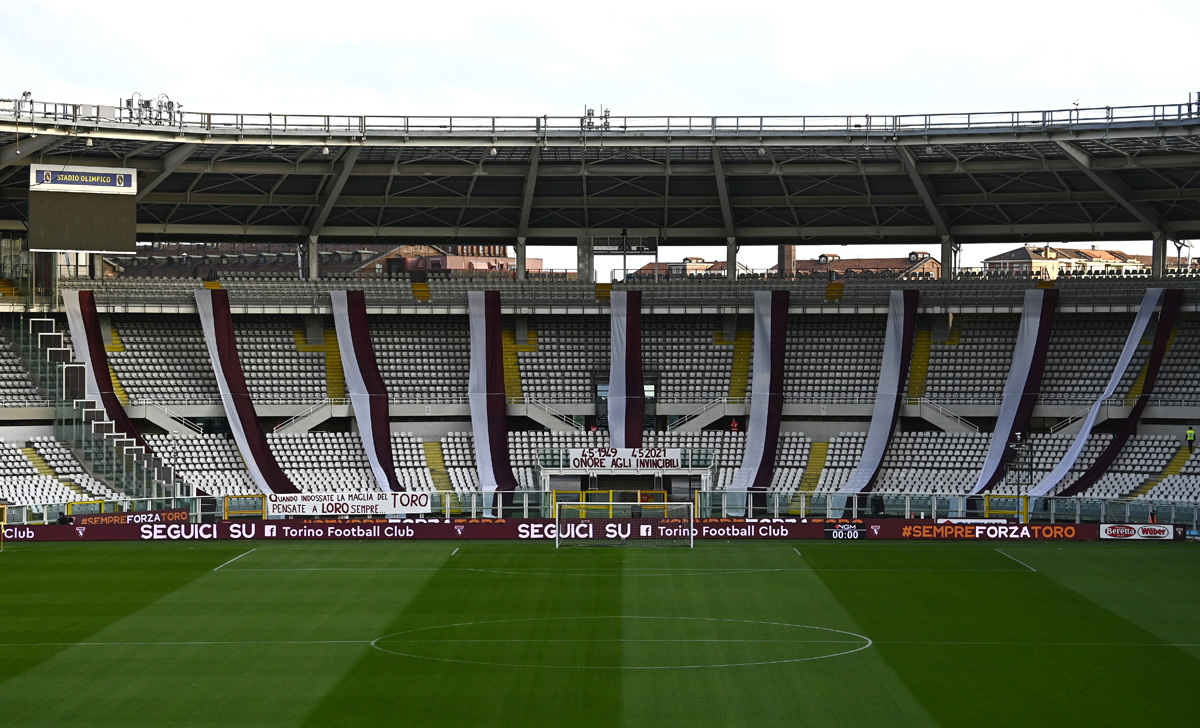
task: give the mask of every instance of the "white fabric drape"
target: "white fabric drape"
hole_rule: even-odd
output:
[[[1089,438],[1100,410],[1106,400],[1113,396],[1138,347],[1164,291],[1162,288],[1149,288],[1145,292],[1144,296],[1119,358],[1115,365],[1109,381],[1103,393],[1091,406],[1074,441],[1060,462],[1029,491],[1029,496],[1042,496],[1054,489],[1066,476],[1077,461]]]

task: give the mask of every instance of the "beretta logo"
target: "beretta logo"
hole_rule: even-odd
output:
[[[1132,538],[1138,535],[1137,531],[1134,527],[1126,525],[1107,525],[1105,528],[1105,535],[1110,538]]]
[[[1162,526],[1152,525],[1143,525],[1137,527],[1137,533],[1141,538],[1150,539],[1162,539],[1169,538],[1171,534],[1171,529]]]

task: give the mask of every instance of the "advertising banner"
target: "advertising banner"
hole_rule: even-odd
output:
[[[52,165],[32,164],[30,168],[30,189],[40,191],[137,195],[137,175],[135,169],[121,168]]]
[[[1099,534],[1101,539],[1106,540],[1171,540],[1177,537],[1176,529],[1171,525],[1143,524],[1138,525],[1128,524],[1101,524]]]
[[[54,525],[4,526],[4,540],[13,542],[142,540],[146,541],[275,540],[555,540],[556,526],[552,519],[458,519],[412,518],[369,521],[240,520],[198,524],[192,523],[153,522],[88,525]],[[785,519],[698,519],[693,522],[694,538],[736,540],[765,539],[900,540],[1097,540],[1098,524],[1064,525],[994,525],[932,524],[927,521],[851,521],[791,518]],[[684,527],[677,522],[647,523],[644,519],[596,519],[571,522],[572,539],[621,540],[644,527],[671,529]],[[638,536],[671,536],[670,532],[644,534],[637,531]]]
[[[73,525],[80,526],[105,525],[143,524],[174,523],[186,523],[189,519],[189,512],[185,509],[168,509],[163,510],[116,513],[79,514],[73,516]]]
[[[376,515],[430,513],[432,509],[431,494],[400,491],[370,491],[365,492],[317,493],[306,492],[298,493],[272,493],[266,495],[267,514],[279,516],[317,517],[343,515]]]
[[[574,470],[664,470],[681,469],[683,461],[681,449],[653,448],[593,448],[589,449],[569,449],[570,460],[568,467]]]

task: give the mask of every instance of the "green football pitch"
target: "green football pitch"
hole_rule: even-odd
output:
[[[0,726],[713,726],[840,725],[895,726],[1196,724],[1200,678],[1200,551],[1192,544],[1070,543],[852,543],[809,541],[702,542],[694,549],[554,549],[552,543],[466,542],[115,543],[6,545],[0,557]]]

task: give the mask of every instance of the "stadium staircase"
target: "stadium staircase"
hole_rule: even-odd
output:
[[[1131,386],[1126,401],[1127,406],[1132,406],[1143,393],[1149,365],[1149,356]],[[1164,351],[1164,356],[1169,353],[1176,337],[1177,330],[1172,330],[1169,336],[1166,347]],[[1152,345],[1152,340],[1148,338],[1140,340],[1139,344],[1147,346]]]
[[[911,360],[907,396],[911,399],[924,397],[926,392],[932,337],[928,322],[924,322],[915,334]]]
[[[1149,480],[1130,493],[1128,497],[1139,497],[1144,495],[1169,476],[1174,475],[1179,475],[1189,459],[1191,452],[1184,443],[1179,449],[1165,467],[1160,475],[1156,478]]]
[[[302,352],[319,352],[324,355],[327,395],[330,399],[346,399],[346,389],[343,366],[340,357],[340,352],[335,329],[325,329],[323,333],[323,344],[315,345],[306,343],[304,332],[296,328],[293,332],[297,351]]]
[[[414,299],[419,302],[427,303],[431,301],[431,295],[429,285],[427,282],[415,282],[411,284],[411,288]]]
[[[518,344],[516,340],[516,331],[508,329],[504,329],[501,334],[502,340],[502,352],[504,367],[504,377],[506,397],[524,397],[519,364],[518,352],[536,352],[538,348],[536,329],[527,331],[527,344]]]
[[[19,295],[19,291],[13,282],[9,279],[0,279],[0,296],[7,297],[16,297]]]
[[[74,483],[67,479],[59,476],[53,469],[35,449],[31,447],[25,447],[19,449],[23,455],[34,467],[40,475],[54,478],[82,496],[90,498],[93,496]]]
[[[595,299],[600,302],[610,301],[611,299],[612,283],[599,283],[595,285]]]
[[[834,303],[840,301],[844,293],[845,285],[845,281],[832,281],[827,284],[825,299],[827,303]]]
[[[807,496],[814,492],[819,484],[820,476],[825,466],[830,442],[818,442],[814,441],[811,445],[810,451],[806,467],[797,490],[789,506],[789,513],[800,513],[800,498],[802,494]]]
[[[224,287],[217,281],[207,281],[203,284],[205,289],[214,290],[220,290]]]
[[[447,470],[440,442],[422,442],[426,463],[436,490],[441,491],[453,491],[453,487]]]
[[[745,398],[748,386],[752,354],[753,336],[753,330],[739,329],[735,335],[735,339],[731,342],[725,339],[722,333],[718,332],[714,334],[714,345],[728,345],[732,344],[734,348],[730,383],[728,395],[731,399]]]
[[[124,389],[110,361],[108,365],[109,374],[114,393],[121,404],[125,406],[129,406],[129,400],[128,395]],[[122,341],[116,328],[111,328],[111,342],[105,345],[106,353],[123,352],[126,350]]]

